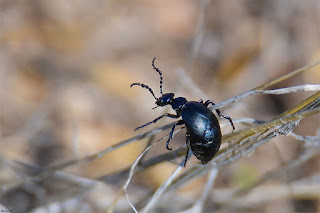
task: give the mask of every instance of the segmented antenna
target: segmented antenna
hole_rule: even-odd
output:
[[[142,86],[140,87],[145,88],[149,90],[149,91],[156,100],[157,100],[159,99],[155,97],[157,96],[155,96],[153,90],[147,85],[140,83],[134,83],[129,86],[131,87],[135,85],[140,86]]]
[[[160,91],[161,95],[163,95],[162,86],[163,82],[163,78],[162,73],[154,64],[154,62],[156,58],[155,56],[152,61],[152,65],[155,70],[159,73],[160,77]]]

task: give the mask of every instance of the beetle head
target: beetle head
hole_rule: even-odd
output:
[[[164,106],[169,105],[172,103],[174,95],[174,93],[167,93],[165,94],[164,94],[159,98],[156,100],[156,105],[158,106],[162,106],[160,107]]]

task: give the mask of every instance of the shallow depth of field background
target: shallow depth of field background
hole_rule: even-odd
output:
[[[14,212],[27,212],[51,202],[61,202],[71,198],[80,198],[68,212],[103,212],[110,206],[126,177],[113,184],[102,184],[84,192],[72,193],[62,179],[48,184],[30,183],[28,187],[12,188],[27,176],[14,161],[46,167],[91,154],[148,130],[169,123],[173,119],[164,119],[156,124],[136,132],[132,130],[171,109],[152,109],[155,101],[147,90],[138,87],[128,88],[132,82],[147,83],[159,96],[159,75],[151,68],[152,57],[158,57],[155,63],[164,73],[164,92],[174,92],[176,96],[183,96],[190,100],[204,99],[182,80],[187,76],[213,101],[217,103],[320,59],[320,1],[281,0],[259,1],[243,0],[211,1],[205,9],[201,8],[202,1],[184,0],[129,1],[85,0],[73,1],[25,0],[0,0],[0,11],[0,167],[1,203]],[[252,154],[222,169],[215,184],[215,188],[226,189],[240,186],[278,167],[299,154],[301,144],[291,138],[279,136]],[[269,120],[313,93],[297,93],[278,96],[256,95],[222,109],[223,113],[235,119],[246,118]],[[97,160],[68,167],[64,172],[90,179],[95,179],[112,173],[130,165],[143,150],[148,140],[142,140],[110,153]],[[181,160],[163,163],[149,169],[135,178],[128,192],[133,201],[143,193],[153,192],[170,174]],[[308,200],[292,202],[288,199],[271,200],[247,208],[267,212],[314,212],[320,209],[319,200]],[[176,202],[163,207],[168,212],[173,211],[173,206],[179,210],[179,202],[195,200],[201,193],[205,178],[196,180],[177,192]],[[278,87],[320,83],[320,73],[318,68],[281,83]],[[289,173],[289,181],[299,179],[319,171],[319,159],[314,159]],[[302,121],[294,132],[301,135],[316,136],[320,122],[319,115]],[[167,152],[164,141],[154,146],[147,158]],[[172,147],[177,148],[186,143],[183,130],[172,140]],[[206,16],[204,28],[197,28],[200,16]],[[198,51],[193,45],[196,38],[202,38]],[[283,183],[285,178],[279,178],[265,184]],[[193,155],[187,166],[199,163]],[[231,127],[227,125],[223,132],[231,132]],[[161,133],[156,139],[166,135]],[[235,126],[238,130],[244,126]],[[122,203],[127,206],[125,198]]]

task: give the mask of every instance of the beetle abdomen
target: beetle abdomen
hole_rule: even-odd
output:
[[[210,161],[218,151],[220,147],[221,143],[221,137],[222,139],[219,123],[212,111],[202,104],[197,102],[188,102],[185,107],[182,111],[182,116],[186,126],[189,137],[191,150],[198,159],[204,164]]]
[[[199,140],[198,137],[192,137],[194,136],[190,135],[190,146],[193,153],[202,163],[202,164],[206,164],[208,162],[215,156],[219,149],[221,144],[221,135],[220,131],[218,131],[216,136],[209,141],[207,141]]]

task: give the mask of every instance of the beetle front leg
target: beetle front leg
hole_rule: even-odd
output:
[[[135,131],[139,129],[149,125],[153,123],[155,123],[159,120],[164,117],[177,118],[181,117],[180,116],[180,114],[175,115],[173,114],[165,113],[165,114],[155,119],[154,120],[143,125],[134,129]]]

